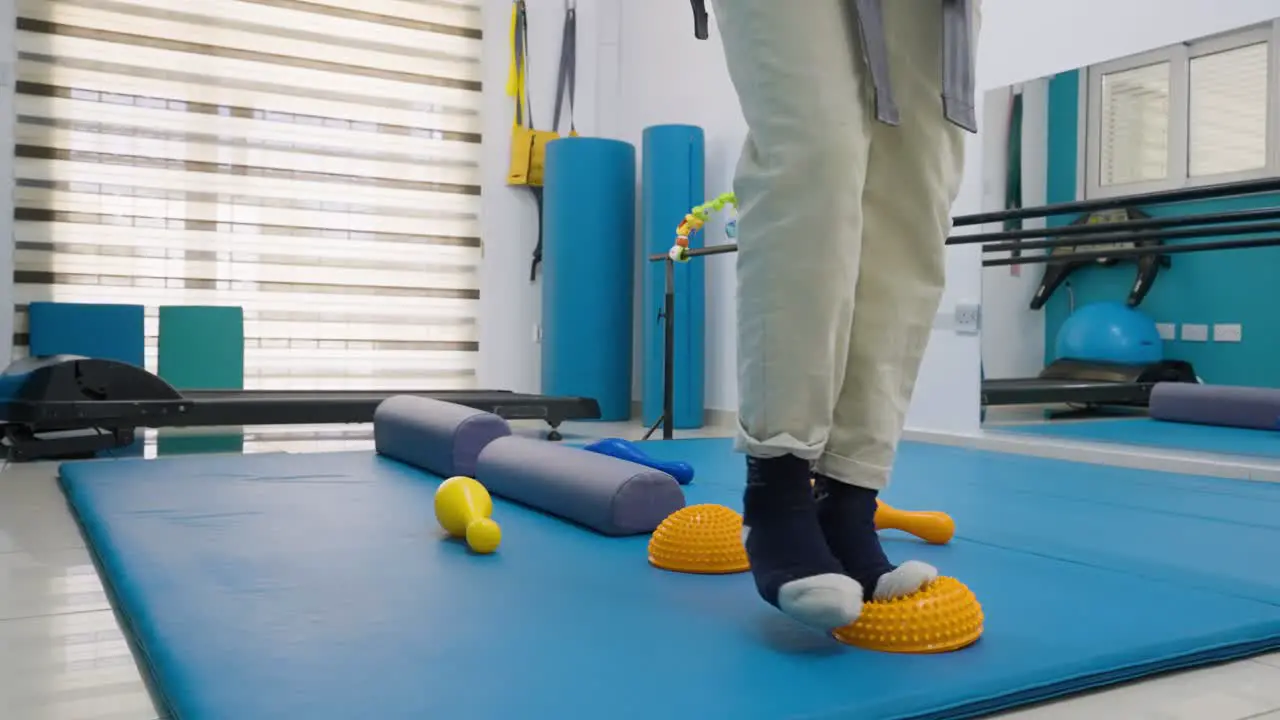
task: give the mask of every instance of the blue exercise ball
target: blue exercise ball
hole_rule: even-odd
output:
[[[1062,325],[1057,335],[1055,349],[1057,358],[1128,364],[1144,364],[1158,362],[1163,358],[1163,342],[1155,322],[1145,314],[1120,302],[1100,302],[1083,306],[1075,311]]]

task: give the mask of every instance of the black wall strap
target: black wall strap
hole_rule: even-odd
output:
[[[576,134],[576,122],[574,116],[574,102],[576,94],[576,0],[567,0],[559,65],[552,131],[558,132],[567,94],[570,128],[570,134]],[[538,225],[538,238],[532,257],[530,273],[530,282],[535,281],[543,256],[544,243],[543,232],[544,200],[543,188],[530,186],[537,207]]]
[[[552,130],[558,131],[567,92],[570,128],[571,133],[576,132],[574,105],[576,92],[576,8],[572,2],[567,6],[564,23]]]
[[[705,40],[709,38],[709,19],[705,4],[705,0],[691,0],[692,9],[694,21],[694,32],[696,39]]]

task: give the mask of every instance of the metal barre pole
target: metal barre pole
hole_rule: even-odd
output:
[[[954,236],[947,238],[947,245],[954,246],[1051,237],[1089,236],[1093,234],[1194,226],[1210,226],[1233,221],[1256,221],[1280,219],[1280,209],[1261,209],[1232,211],[1185,216],[1150,218],[1120,222],[1082,225],[1069,225],[1050,228],[1033,228]],[[1206,231],[1214,228],[1206,227]]]
[[[674,310],[675,306],[674,261],[663,255],[666,260],[665,269],[663,308],[659,316],[663,323],[663,395],[661,415],[642,438],[647,441],[661,425],[663,432],[663,440],[673,439],[674,431]]]
[[[644,439],[648,440],[660,425],[664,440],[674,439],[674,326],[675,304],[674,261],[666,253],[649,255],[649,262],[665,262],[664,275],[664,305],[661,315],[663,322],[663,404],[661,416],[645,434]],[[687,257],[691,258],[732,253],[737,251],[737,244],[731,243],[687,249]]]
[[[1060,255],[1034,255],[1015,258],[999,258],[982,261],[984,267],[1094,260],[1114,258],[1134,258],[1150,255],[1166,255],[1221,250],[1244,249],[1280,246],[1280,236],[1271,236],[1265,238],[1234,240],[1218,242],[1191,243],[1182,245],[1162,246],[1149,246],[1145,248],[1133,248],[1075,253]]]
[[[1075,201],[1028,208],[980,213],[953,218],[953,226],[969,226],[1020,219],[1026,219],[1130,207],[1136,205],[1149,205],[1218,198],[1229,196],[1258,194],[1280,190],[1280,178],[1263,179],[1123,196],[1093,200]]]
[[[692,259],[692,258],[731,253],[737,252],[738,248],[736,243],[723,244],[707,246],[700,248],[690,248],[686,250],[686,257]],[[649,255],[648,260],[651,262],[658,262],[671,259],[667,253]]]
[[[663,390],[663,440],[673,439],[674,431],[674,323],[675,302],[674,261],[668,258],[665,268],[664,317],[664,367]]]
[[[990,253],[1063,247],[1073,247],[1083,245],[1095,245],[1157,239],[1167,240],[1200,238],[1207,235],[1220,236],[1245,235],[1256,233],[1280,231],[1280,222],[1223,225],[1210,228],[1175,229],[1163,231],[1148,231],[1121,233],[1104,233],[1077,239],[1069,238],[1058,238],[1031,241],[995,243],[984,245],[982,249],[983,253]]]

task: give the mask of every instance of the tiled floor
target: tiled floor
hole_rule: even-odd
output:
[[[0,472],[0,717],[4,720],[154,720],[160,716],[114,616],[78,531],[55,484],[53,464],[10,465]],[[1280,720],[1280,654],[1167,676],[1007,714],[1004,720],[1246,720]],[[305,452],[370,447],[371,441],[358,435],[308,437],[304,434],[287,439],[265,436],[246,443],[246,452],[278,451]],[[567,433],[638,437],[644,430],[634,426],[588,426],[566,429]]]

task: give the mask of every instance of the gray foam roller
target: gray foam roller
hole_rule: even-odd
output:
[[[387,398],[376,408],[374,416],[374,435],[376,451],[380,454],[445,478],[457,475],[475,477],[477,456],[493,440],[511,435],[511,429],[505,420],[494,414],[447,402],[419,396],[402,395]]]
[[[671,475],[635,463],[554,443],[515,436],[493,440],[480,452],[475,477],[492,494],[580,524],[606,535],[625,536],[652,532],[671,513],[685,506],[683,490]]]
[[[1188,383],[1161,382],[1154,386],[1149,401],[1149,415],[1158,420],[1256,429],[1277,430],[1280,417],[1280,390],[1271,388],[1228,386]]]

